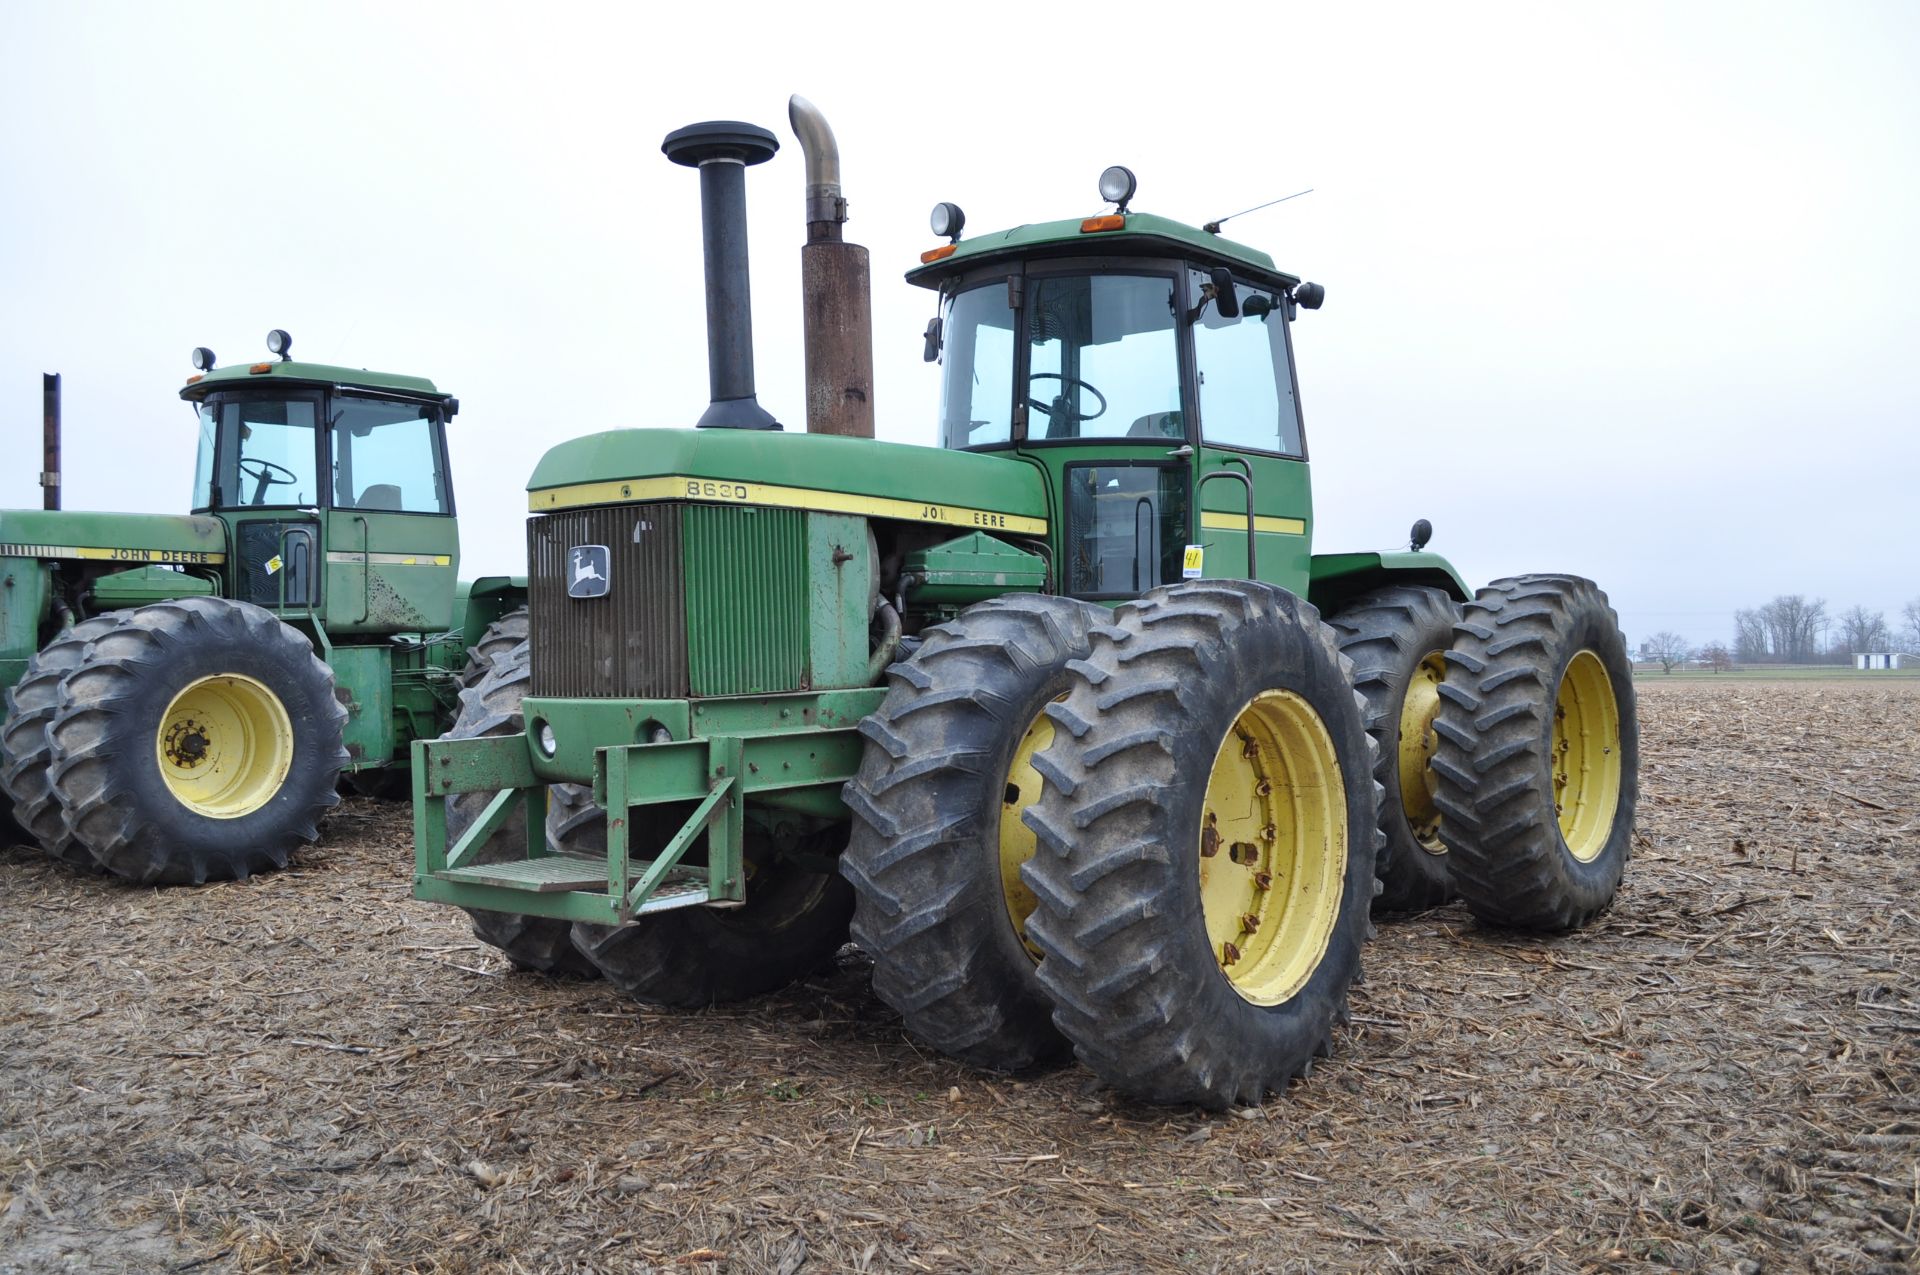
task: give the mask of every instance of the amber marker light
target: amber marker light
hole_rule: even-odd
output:
[[[953,244],[948,244],[923,252],[920,256],[921,264],[928,264],[945,258],[951,255],[956,251],[957,245]]]
[[[260,374],[269,373],[275,365],[270,362],[264,362],[251,365],[249,368],[249,374]]]
[[[1082,233],[1092,233],[1124,229],[1126,224],[1126,217],[1119,215],[1107,215],[1087,219],[1082,222],[1080,228]]]
[[[188,384],[194,384],[204,379],[204,374],[196,374],[189,377],[186,382]]]

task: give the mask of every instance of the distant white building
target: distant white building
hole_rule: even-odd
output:
[[[1898,652],[1855,652],[1854,657],[1854,667],[1858,670],[1891,670],[1910,666],[1915,657],[1909,654]]]

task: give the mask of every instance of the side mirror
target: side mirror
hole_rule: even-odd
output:
[[[929,321],[924,337],[923,361],[930,363],[937,362],[941,350],[943,330],[943,320],[938,315]]]
[[[1210,275],[1215,291],[1215,304],[1217,313],[1226,318],[1236,318],[1240,316],[1241,310],[1232,275],[1226,266],[1212,268]]]

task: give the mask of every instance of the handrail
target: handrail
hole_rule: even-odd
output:
[[[1155,510],[1152,498],[1143,494],[1137,500],[1133,512],[1133,566],[1132,589],[1135,594],[1141,593],[1141,527],[1140,514],[1143,506],[1147,513],[1147,525],[1151,533]]]
[[[308,556],[308,587],[303,603],[306,618],[312,626],[326,662],[332,664],[332,644],[317,614],[313,594],[319,582],[318,572],[320,568],[317,550],[317,523],[312,525],[300,524],[289,524],[282,527],[276,551],[282,563],[278,576],[278,608],[284,620],[287,603],[287,580],[292,573],[288,541],[291,536],[298,535],[303,538]]]
[[[1201,506],[1201,494],[1207,482],[1221,478],[1227,478],[1241,483],[1245,490],[1246,498],[1247,542],[1247,577],[1251,579],[1257,578],[1256,559],[1254,486],[1250,471],[1244,474],[1225,469],[1219,469],[1201,476],[1195,487],[1195,507]],[[1204,509],[1199,509],[1199,515],[1204,517]]]
[[[370,521],[360,514],[354,514],[354,520],[359,523],[362,531],[362,550],[363,614],[356,623],[364,623],[370,618],[370,584],[372,569],[370,550]]]

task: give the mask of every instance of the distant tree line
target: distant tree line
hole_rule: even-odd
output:
[[[1882,613],[1858,604],[1835,616],[1829,614],[1825,599],[1783,594],[1760,607],[1735,611],[1732,658],[1741,663],[1785,663],[1802,664],[1849,661],[1853,653],[1891,650],[1920,651],[1920,596],[1909,601],[1900,609],[1898,628]]]
[[[1665,630],[1641,642],[1640,659],[1658,664],[1669,674],[1675,667],[1692,661],[1719,673],[1737,664],[1781,663],[1794,664],[1849,663],[1854,652],[1898,651],[1920,655],[1920,596],[1905,602],[1893,623],[1882,613],[1857,604],[1836,616],[1830,615],[1825,600],[1797,594],[1779,596],[1757,608],[1736,610],[1732,645],[1716,641],[1695,649],[1684,636]]]

